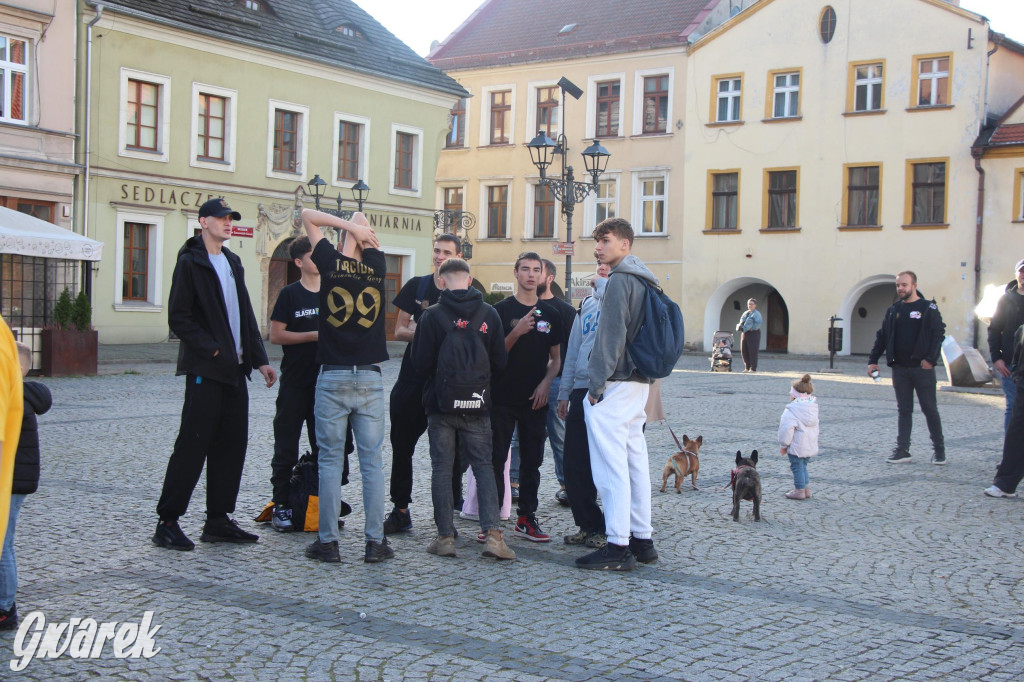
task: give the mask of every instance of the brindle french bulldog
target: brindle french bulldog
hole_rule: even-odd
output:
[[[762,496],[762,489],[760,476],[756,469],[758,454],[757,450],[753,450],[749,458],[744,457],[739,449],[736,454],[736,469],[732,470],[731,483],[733,490],[733,501],[732,516],[734,521],[739,521],[739,509],[741,500],[750,500],[753,504],[753,514],[755,521],[760,521],[760,504]]]

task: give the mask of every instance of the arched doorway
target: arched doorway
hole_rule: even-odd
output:
[[[843,320],[837,325],[843,328],[844,340],[842,355],[859,354],[865,355],[869,353],[888,307],[896,300],[895,279],[890,273],[866,278],[853,287],[845,297],[837,313]]]
[[[782,295],[767,281],[752,277],[739,277],[728,281],[718,287],[709,298],[705,309],[703,343],[705,349],[710,348],[715,331],[722,330],[733,331],[746,308],[746,301],[751,298],[758,300],[758,308],[763,318],[761,341],[761,349],[772,352],[788,352],[788,308]],[[734,338],[738,349],[739,334]]]
[[[289,255],[289,248],[294,238],[289,238],[281,242],[276,248],[272,256],[268,269],[268,309],[266,319],[270,319],[270,314],[273,309],[282,288],[300,278],[300,272]]]

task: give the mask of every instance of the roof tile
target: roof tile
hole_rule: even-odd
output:
[[[989,145],[1007,145],[1024,144],[1024,123],[1016,124],[1005,124],[998,127],[990,139]]]

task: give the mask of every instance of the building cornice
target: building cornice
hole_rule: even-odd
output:
[[[0,167],[15,168],[53,173],[72,175],[80,175],[84,167],[78,164],[35,158],[31,158],[5,154],[0,154]]]

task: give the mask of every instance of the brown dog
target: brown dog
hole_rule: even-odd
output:
[[[665,492],[669,476],[675,475],[675,488],[677,493],[681,493],[681,486],[686,476],[691,475],[691,485],[694,490],[699,490],[696,481],[700,466],[699,451],[703,441],[702,435],[698,436],[696,440],[691,440],[685,433],[680,444],[674,433],[672,434],[680,451],[670,456],[663,471],[663,484],[660,491]]]

